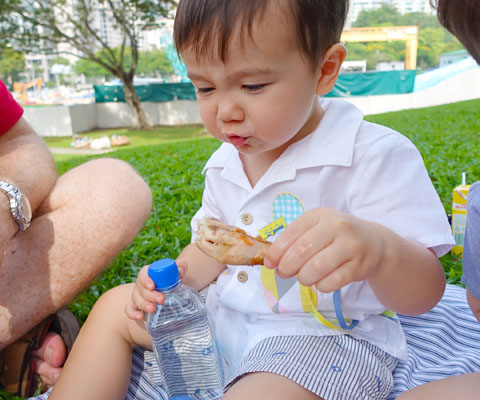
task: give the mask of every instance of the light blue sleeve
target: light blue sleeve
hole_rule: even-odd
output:
[[[480,180],[471,186],[468,194],[467,207],[467,218],[463,254],[463,272],[462,281],[474,296],[480,299]]]

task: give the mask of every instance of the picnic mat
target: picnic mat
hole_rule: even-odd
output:
[[[418,385],[445,377],[467,373],[480,371],[480,325],[472,314],[466,301],[464,288],[448,284],[444,295],[435,308],[427,313],[415,317],[399,316],[406,335],[409,351],[407,360],[399,363],[394,373],[395,387],[387,400],[393,400],[403,392]],[[144,363],[151,359],[148,355],[144,360],[144,354],[152,354],[138,347],[133,351],[131,380],[125,400],[169,400],[162,388],[152,386]],[[42,395],[31,399],[40,400],[47,400],[48,392]]]

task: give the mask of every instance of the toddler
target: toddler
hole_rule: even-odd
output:
[[[199,290],[216,280],[208,289],[207,304],[224,362],[226,377],[225,399],[386,399],[393,386],[392,372],[398,360],[406,357],[406,342],[395,312],[414,315],[431,309],[443,295],[446,279],[438,259],[454,245],[444,209],[431,183],[420,154],[408,139],[387,128],[364,121],[361,111],[345,101],[320,99],[333,88],[347,51],[339,41],[348,8],[348,0],[180,0],[174,30],[176,48],[183,59],[195,88],[202,121],[211,135],[225,143],[207,161],[202,206],[192,220],[193,240],[197,221],[208,215],[273,242],[261,267],[222,265],[204,254],[192,243],[178,257],[185,283]],[[99,299],[82,330],[51,397],[55,399],[118,399],[124,396],[129,380],[133,346],[152,347],[143,322],[143,312],[151,313],[164,296],[155,291],[144,267],[135,284],[114,288]]]

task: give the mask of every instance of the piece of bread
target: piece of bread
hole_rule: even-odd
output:
[[[225,224],[216,219],[210,217],[206,217],[197,223],[198,226],[196,244],[204,253],[221,262],[226,264],[237,265],[259,265],[263,264],[264,257],[271,243],[262,239],[261,237],[252,237],[243,230],[237,227]]]

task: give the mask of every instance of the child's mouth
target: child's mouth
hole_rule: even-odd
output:
[[[225,135],[225,136],[230,142],[232,144],[236,147],[240,147],[244,145],[247,142],[248,138],[249,137],[245,137],[234,135]]]

